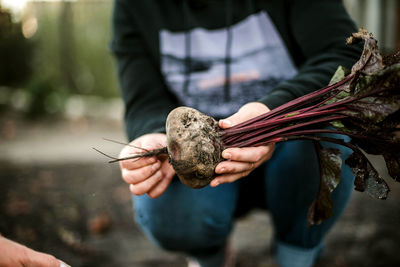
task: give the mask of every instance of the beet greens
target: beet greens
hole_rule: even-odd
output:
[[[353,152],[344,162],[351,167],[355,178],[355,190],[364,191],[373,197],[379,199],[386,199],[389,191],[389,187],[367,158],[363,152],[383,156],[390,176],[400,183],[400,136],[399,132],[400,118],[400,53],[383,58],[378,51],[377,42],[370,33],[362,29],[347,39],[348,44],[364,41],[364,47],[362,55],[350,70],[339,67],[328,86],[293,100],[257,117],[227,129],[218,129],[222,144],[222,148],[237,147],[252,147],[292,140],[310,140],[314,142],[320,165],[320,186],[318,196],[309,208],[308,217],[308,225],[315,225],[332,216],[333,202],[330,195],[339,183],[342,164],[339,149],[325,148],[319,142],[331,142],[350,148]],[[112,158],[116,161],[142,157],[155,156],[168,153],[171,160],[171,153],[164,148],[152,151],[145,151],[134,156],[121,159]]]
[[[321,168],[320,188],[317,198],[311,205],[308,215],[308,221],[310,225],[318,224],[332,216],[333,203],[330,194],[336,187],[340,181],[341,159],[339,150],[335,149],[324,148],[320,145],[321,141],[332,142],[350,148],[353,152],[344,162],[352,168],[355,179],[355,189],[359,191],[365,191],[370,195],[379,199],[386,199],[389,191],[389,187],[369,161],[362,151],[370,154],[383,155],[390,175],[397,181],[400,181],[400,141],[399,137],[400,113],[400,67],[398,53],[385,59],[391,65],[385,65],[384,61],[379,53],[376,40],[366,30],[360,30],[348,39],[349,45],[364,39],[364,49],[360,59],[354,65],[349,72],[340,66],[328,86],[289,102],[269,112],[230,128],[222,131],[222,139],[225,147],[245,147],[258,146],[290,140],[314,140]],[[350,137],[351,141],[347,142],[341,138],[335,138],[323,134],[337,134]]]

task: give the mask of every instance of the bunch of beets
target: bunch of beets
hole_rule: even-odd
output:
[[[315,225],[332,216],[333,202],[330,195],[340,182],[342,162],[339,149],[323,147],[320,142],[330,142],[350,148],[353,152],[344,162],[351,168],[355,177],[355,190],[364,191],[377,199],[386,199],[389,191],[388,185],[373,166],[364,153],[383,156],[390,176],[400,183],[400,52],[382,58],[378,50],[377,42],[367,30],[362,29],[347,39],[348,45],[364,40],[364,47],[362,55],[349,71],[339,66],[328,86],[298,98],[257,117],[227,129],[220,129],[214,119],[193,109],[180,107],[172,111],[168,116],[166,125],[167,137],[167,147],[151,151],[144,150],[132,156],[120,159],[115,158],[110,162],[159,155],[168,153],[169,160],[181,181],[192,188],[200,188],[207,185],[215,176],[214,167],[223,160],[221,154],[223,149],[231,147],[252,147],[292,140],[310,140],[315,143],[320,167],[320,184],[318,196],[309,208],[308,217],[308,225]]]

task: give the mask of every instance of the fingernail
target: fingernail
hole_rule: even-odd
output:
[[[223,157],[226,159],[230,159],[231,158],[231,154],[229,152],[225,152],[224,154],[223,152]]]
[[[226,127],[231,127],[232,125],[232,123],[228,120],[223,120],[221,121],[225,128]]]
[[[134,185],[132,184],[129,185],[129,190],[130,190],[133,195],[134,193]]]
[[[61,261],[60,262],[60,267],[71,267],[71,266]]]
[[[220,183],[217,181],[213,181],[211,185],[213,187],[217,187]]]
[[[224,168],[219,169],[219,173],[224,173],[226,170],[226,168],[222,167]]]
[[[153,170],[157,170],[160,166],[160,164],[161,163],[157,162],[153,164],[152,167]]]
[[[161,180],[162,176],[161,170],[160,170],[158,171],[157,171],[155,175],[157,180]]]

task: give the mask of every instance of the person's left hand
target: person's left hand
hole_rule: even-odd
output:
[[[225,149],[222,153],[223,158],[228,160],[220,162],[216,167],[215,171],[218,176],[213,179],[210,184],[211,187],[215,187],[220,184],[233,182],[241,178],[249,175],[252,171],[263,163],[271,158],[275,146],[272,144],[267,146],[236,148],[231,148]],[[264,104],[257,102],[251,102],[239,108],[238,112],[227,118],[219,121],[219,127],[226,129],[262,114],[270,111],[270,109]]]
[[[68,267],[68,265],[51,255],[35,251],[27,247],[15,242],[5,238],[0,235],[0,266],[6,266],[21,267],[25,266],[34,267]]]

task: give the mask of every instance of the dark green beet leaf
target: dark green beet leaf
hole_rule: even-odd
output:
[[[356,190],[363,192],[365,191],[371,196],[378,199],[386,199],[388,194],[390,190],[386,183],[378,173],[366,157],[361,151],[357,150],[346,159],[345,163],[351,167],[354,175],[355,179],[354,185]]]
[[[316,225],[321,223],[325,220],[333,216],[333,201],[331,197],[331,192],[336,188],[340,181],[342,161],[340,156],[341,152],[337,149],[329,148],[324,148],[317,142],[315,142],[316,151],[319,157],[320,169],[320,182],[318,195],[315,201],[313,202],[308,211],[308,225]]]
[[[387,152],[383,154],[389,174],[392,178],[399,182],[400,182],[400,149],[395,152],[391,153],[387,153]]]
[[[373,38],[372,34],[364,29],[360,29],[357,33],[353,33],[347,40],[347,44],[353,44],[363,40],[364,42],[364,48],[361,56],[359,60],[353,66],[351,72],[354,73],[361,71],[366,74],[371,74],[375,73],[379,71],[384,67],[381,54],[379,52],[377,44],[377,40]]]

